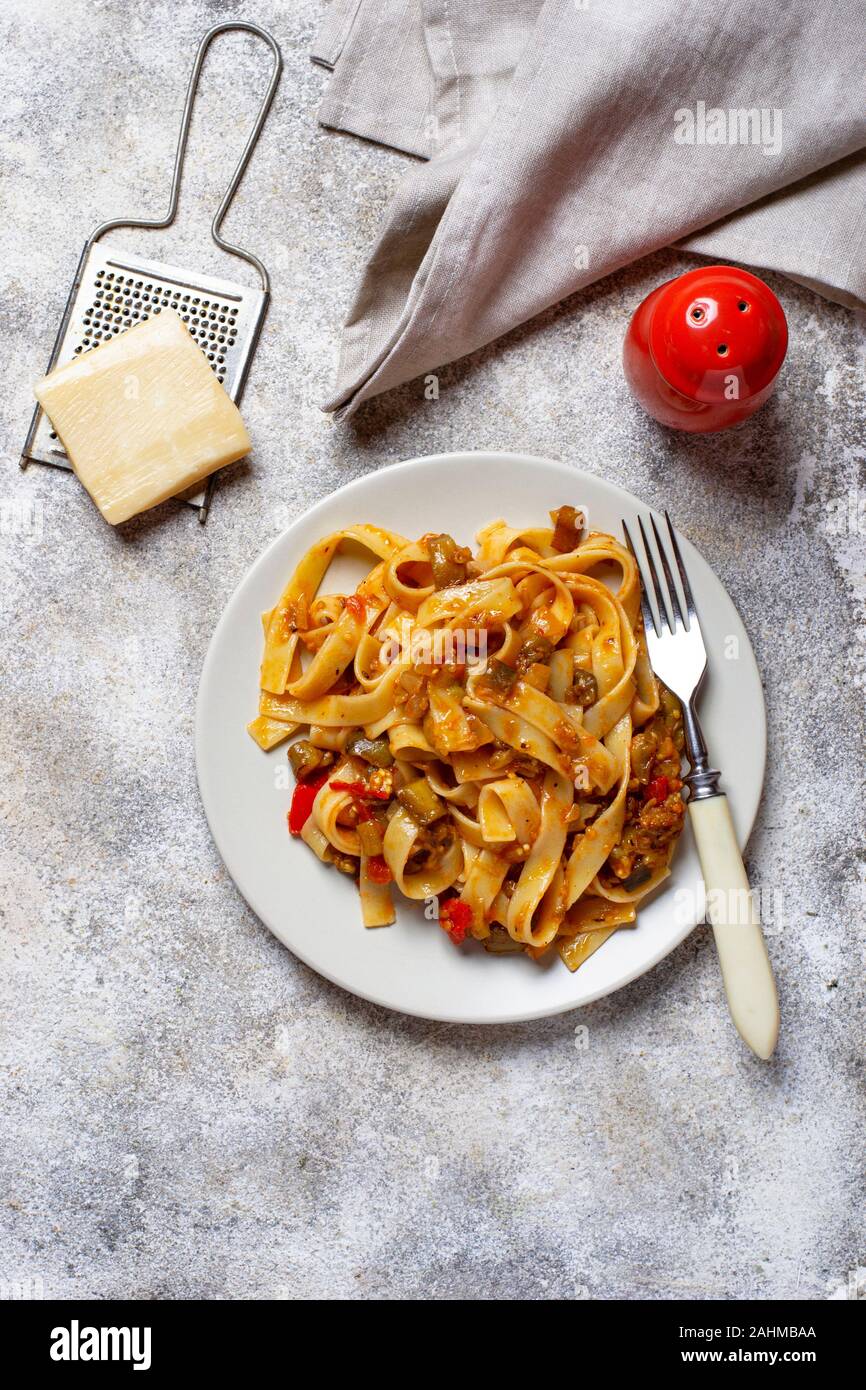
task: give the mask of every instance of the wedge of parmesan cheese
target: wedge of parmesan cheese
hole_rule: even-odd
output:
[[[35,394],[63,444],[75,472],[107,521],[116,525],[200,482],[215,470],[246,455],[251,444],[239,412],[176,312],[165,310],[50,373],[36,385]]]

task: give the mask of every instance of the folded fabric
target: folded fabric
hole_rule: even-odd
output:
[[[862,0],[836,0],[821,6],[791,5],[788,0],[730,0],[724,7],[691,0],[481,0],[470,6],[447,0],[334,0],[313,56],[334,70],[319,120],[430,160],[412,168],[393,200],[346,322],[336,388],[325,409],[348,415],[364,400],[473,351],[605,274],[673,241],[702,254],[784,272],[845,304],[866,304],[866,127],[862,72],[866,19]]]

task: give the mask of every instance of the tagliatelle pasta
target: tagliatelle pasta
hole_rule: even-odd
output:
[[[395,921],[393,891],[424,904],[457,943],[474,937],[493,953],[524,952],[537,959],[554,947],[573,971],[617,929],[635,923],[637,903],[666,877],[685,811],[681,795],[682,712],[674,696],[658,683],[649,665],[640,617],[639,575],[631,553],[609,534],[583,532],[582,517],[568,506],[551,513],[552,526],[520,530],[497,520],[478,533],[475,553],[441,533],[410,540],[373,525],[356,525],[322,539],[306,553],[274,608],[262,616],[265,635],[259,710],[248,731],[264,751],[292,737],[288,755],[297,779],[288,826],[322,860],[357,880],[364,926],[379,927]],[[374,557],[370,571],[352,595],[319,594],[332,559],[349,542]]]

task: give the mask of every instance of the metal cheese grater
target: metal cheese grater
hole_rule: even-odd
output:
[[[192,69],[178,139],[168,213],[161,219],[113,219],[98,226],[83,248],[47,370],[51,371],[168,306],[177,311],[234,403],[239,403],[270,299],[269,273],[257,256],[227,242],[219,232],[268,115],[282,73],[282,57],[276,41],[267,31],[249,22],[225,22],[212,27],[201,40]],[[250,263],[258,272],[261,288],[251,289],[234,282],[116,251],[98,244],[106,233],[119,227],[166,228],[175,221],[194,98],[207,49],[216,36],[227,31],[245,31],[265,40],[274,58],[268,87],[255,123],[212,224],[211,235],[217,247]],[[71,464],[44,411],[37,404],[19,463],[23,469],[32,461],[70,470]],[[204,487],[182,498],[197,509],[201,524],[207,517],[217,474],[211,474]]]

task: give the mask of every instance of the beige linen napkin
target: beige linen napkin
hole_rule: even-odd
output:
[[[819,6],[780,0],[730,0],[722,7],[699,0],[495,0],[334,0],[313,56],[335,70],[319,116],[322,122],[430,159],[412,168],[393,200],[346,322],[336,389],[325,408],[349,415],[363,400],[472,351],[610,271],[673,241],[702,254],[782,271],[847,304],[866,304],[866,120],[863,58],[866,51],[866,9],[861,0],[831,0]]]

